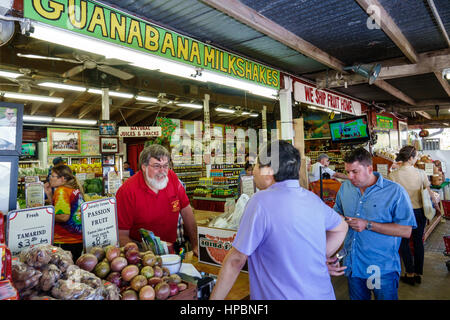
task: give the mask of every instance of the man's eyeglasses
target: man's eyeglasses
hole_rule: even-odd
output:
[[[153,165],[148,165],[155,169],[160,170],[162,169],[167,170],[169,168],[169,164],[159,165],[161,164],[151,164]]]

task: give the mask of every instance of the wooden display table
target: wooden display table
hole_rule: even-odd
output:
[[[192,202],[193,207],[198,210],[208,211],[212,211],[216,212],[223,213],[225,209],[225,203],[228,198],[224,198],[204,197],[200,197],[194,196]]]

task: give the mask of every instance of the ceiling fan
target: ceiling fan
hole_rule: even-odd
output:
[[[127,62],[113,58],[106,59],[105,57],[99,55],[97,59],[92,55],[85,54],[73,52],[74,59],[55,57],[44,56],[38,55],[17,53],[17,56],[25,58],[40,59],[58,61],[80,64],[72,68],[62,74],[62,78],[69,78],[78,74],[87,69],[95,69],[113,76],[124,80],[128,80],[134,77],[134,75],[111,66],[125,65],[129,63]]]
[[[1,78],[4,78],[19,85],[19,92],[29,92],[31,91],[31,87],[36,86],[35,79],[33,78],[34,72],[30,69],[25,68],[21,68],[17,71],[23,74],[17,77],[11,77],[0,75]]]

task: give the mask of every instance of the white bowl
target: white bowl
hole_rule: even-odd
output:
[[[169,254],[165,255],[161,255],[162,262],[162,266],[167,268],[169,270],[170,274],[174,274],[178,272],[180,270],[181,266],[181,258],[179,255],[173,254]]]

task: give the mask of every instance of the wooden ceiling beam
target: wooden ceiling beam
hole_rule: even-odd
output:
[[[445,91],[450,98],[450,85],[447,79],[444,79],[441,72],[434,72],[435,75],[437,79],[440,83],[442,87]],[[450,63],[450,58],[449,60],[449,65]]]
[[[403,33],[391,17],[378,0],[354,0],[367,12],[365,13],[373,12],[374,21],[380,24],[379,25],[386,34],[412,63],[416,63],[420,60],[416,52]]]
[[[221,12],[222,12],[260,32],[313,59],[333,69],[343,71],[344,63],[291,32],[281,26],[273,21],[265,17],[253,9],[236,0],[229,0],[225,1],[221,0],[200,0],[200,1]]]
[[[55,111],[55,117],[60,117],[67,109],[71,107],[73,103],[83,96],[86,93],[84,92],[80,93],[76,92],[78,93],[73,93],[66,96],[64,99],[63,103],[59,104]]]

